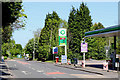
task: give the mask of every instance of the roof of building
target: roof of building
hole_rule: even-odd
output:
[[[113,26],[105,28],[92,31],[86,32],[85,33],[85,37],[109,37],[116,36],[120,36],[120,25],[115,25],[117,26]]]

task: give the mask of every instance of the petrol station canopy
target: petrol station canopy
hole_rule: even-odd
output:
[[[115,25],[117,26],[113,26],[105,28],[92,31],[86,32],[85,33],[85,37],[107,37],[120,36],[120,25]]]

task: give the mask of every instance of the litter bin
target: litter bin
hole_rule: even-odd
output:
[[[56,63],[58,63],[59,59],[59,57],[55,57],[56,59]]]

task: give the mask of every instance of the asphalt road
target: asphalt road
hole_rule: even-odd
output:
[[[100,77],[99,78],[103,77],[102,75],[98,75],[93,73],[90,73],[82,71],[70,69],[56,66],[55,65],[51,63],[41,62],[33,61],[17,60],[9,60],[7,61],[6,62],[8,67],[13,76],[13,78],[96,78]]]

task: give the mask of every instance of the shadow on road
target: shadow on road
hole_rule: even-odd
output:
[[[91,67],[103,69],[103,65],[86,65],[86,67]]]
[[[0,70],[0,72],[2,76],[7,76],[11,74],[8,73]]]
[[[86,65],[86,67],[92,67],[96,68],[103,69],[103,65],[102,64],[99,64],[95,65]],[[112,68],[113,67],[109,66],[109,70],[112,70]]]
[[[7,68],[10,70],[17,70],[19,69],[12,67]]]
[[[8,69],[6,65],[2,63],[0,63],[1,64],[3,65],[0,65],[0,75],[4,76],[7,75],[11,75],[8,73]]]

